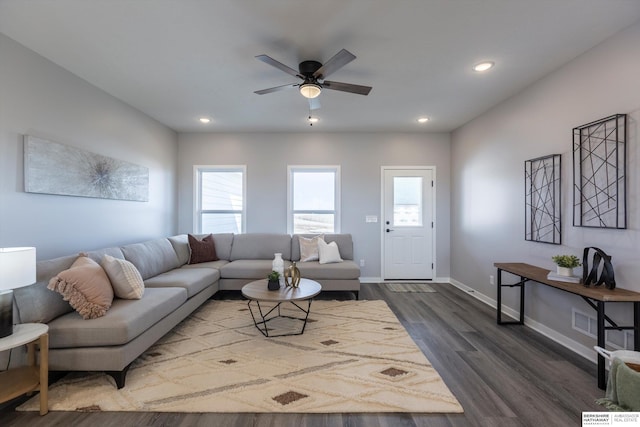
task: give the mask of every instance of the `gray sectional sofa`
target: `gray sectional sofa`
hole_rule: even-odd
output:
[[[37,284],[16,290],[14,294],[16,319],[21,323],[32,322],[48,323],[49,327],[49,366],[51,371],[105,371],[115,379],[118,389],[124,386],[127,369],[137,357],[219,290],[240,290],[243,285],[254,280],[265,278],[271,270],[274,253],[282,253],[286,265],[300,260],[299,235],[253,233],[255,234],[213,234],[218,260],[196,264],[188,264],[190,253],[187,235],[181,235],[122,246],[87,252],[88,256],[99,263],[105,254],[130,261],[140,272],[145,284],[144,296],[137,300],[114,299],[112,306],[103,317],[85,320],[57,293],[46,289],[49,280],[63,270],[68,269],[76,259],[75,255],[37,262]],[[336,241],[343,263],[320,264],[316,261],[297,263],[303,277],[315,280],[322,284],[324,291],[352,291],[358,298],[360,269],[353,260],[353,242],[350,234],[325,234],[325,242]]]

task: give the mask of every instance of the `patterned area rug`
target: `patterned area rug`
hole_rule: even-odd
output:
[[[309,321],[303,335],[266,338],[255,328],[245,301],[210,300],[135,361],[128,373],[125,388],[117,390],[112,379],[104,374],[74,373],[51,385],[49,392],[49,409],[55,411],[101,411],[303,413],[391,412],[436,413],[461,413],[463,409],[384,301],[313,301]],[[275,333],[284,332],[292,326],[299,327],[300,321],[284,318],[277,318],[269,322]],[[38,395],[18,408],[23,411],[38,411]]]
[[[395,292],[436,292],[436,290],[428,284],[422,283],[387,283],[386,286],[390,291]]]

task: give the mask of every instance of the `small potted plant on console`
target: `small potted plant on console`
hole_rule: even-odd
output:
[[[553,262],[557,265],[557,274],[561,276],[573,276],[573,268],[580,266],[581,264],[580,260],[574,255],[557,255],[552,257]]]
[[[271,290],[278,290],[280,287],[280,281],[279,283],[280,274],[276,271],[272,271],[268,276],[268,289]]]

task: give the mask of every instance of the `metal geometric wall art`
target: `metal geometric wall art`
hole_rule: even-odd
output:
[[[24,178],[25,192],[138,201],[149,201],[149,169],[132,163],[93,153],[77,148],[27,135],[24,139]]]
[[[618,229],[626,229],[626,148],[627,114],[617,114],[609,117],[580,126],[573,129],[573,222],[573,226]]]
[[[561,155],[554,154],[525,161],[525,240],[554,244],[561,244]]]

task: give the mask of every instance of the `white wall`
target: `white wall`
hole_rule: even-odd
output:
[[[171,130],[1,34],[0,36],[0,246],[36,246],[39,260],[76,252],[174,234],[177,225],[176,196],[177,135]],[[148,167],[150,174],[150,190],[149,203],[25,193],[23,177],[23,137],[26,133]]]
[[[640,118],[640,24],[636,24],[587,52],[507,101],[452,133],[452,278],[495,300],[495,286],[489,285],[489,275],[495,274],[494,262],[526,262],[553,270],[552,255],[566,253],[582,256],[582,248],[596,245],[612,256],[618,287],[640,291],[639,187],[638,122]],[[572,227],[572,128],[616,113],[629,113],[628,152],[628,230],[612,230]],[[541,156],[562,153],[562,246],[524,241],[524,161]],[[595,312],[578,297],[540,285],[527,286],[525,312],[540,327],[589,347],[594,345],[594,340],[572,330],[570,309],[576,308],[595,317]],[[609,305],[613,318],[630,324],[632,317],[629,308]],[[514,297],[506,299],[510,307],[518,309]]]
[[[193,232],[193,165],[247,165],[247,232],[271,232],[286,233],[287,165],[341,165],[341,232],[352,233],[354,240],[354,256],[356,260],[365,259],[365,266],[361,270],[363,278],[380,278],[381,223],[365,223],[365,215],[376,215],[381,219],[381,166],[436,166],[437,193],[436,198],[437,217],[436,232],[437,239],[436,274],[440,277],[449,277],[449,263],[450,147],[448,134],[321,133],[314,128],[307,133],[289,134],[268,133],[264,134],[179,134],[179,229],[181,233]]]

